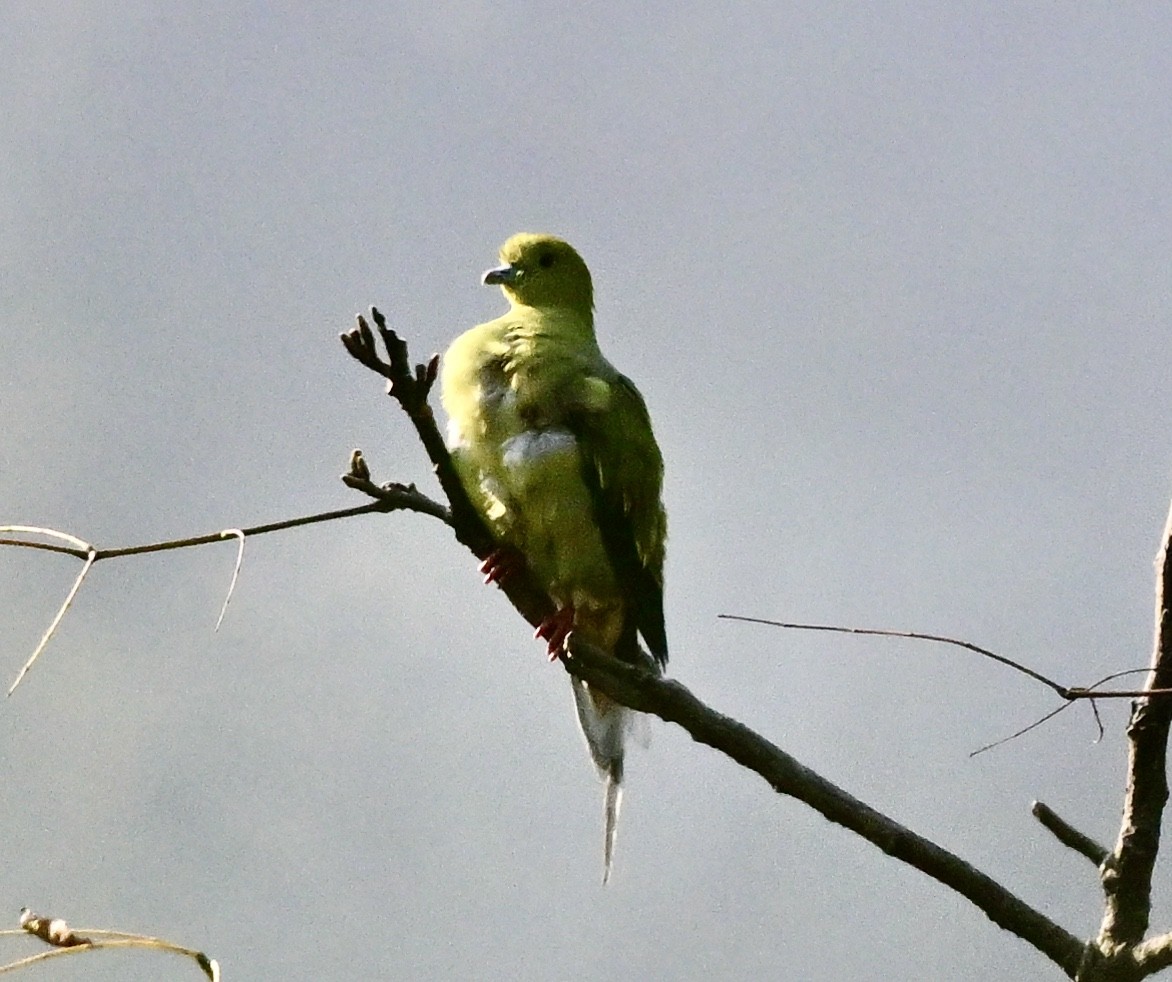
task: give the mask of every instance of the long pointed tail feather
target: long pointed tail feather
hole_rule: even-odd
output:
[[[571,679],[579,723],[596,770],[605,784],[604,853],[603,884],[608,881],[613,862],[618,816],[621,803],[621,785],[623,774],[625,734],[629,723],[630,711],[576,679]]]

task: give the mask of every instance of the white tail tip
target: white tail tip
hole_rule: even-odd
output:
[[[602,881],[603,885],[607,884],[613,864],[614,849],[617,833],[617,825],[622,796],[622,787],[618,780],[612,775],[607,775],[605,791],[604,866]]]

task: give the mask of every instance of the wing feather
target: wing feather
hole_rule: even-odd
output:
[[[663,568],[666,534],[666,519],[661,500],[663,461],[652,431],[649,415],[641,395],[630,380],[617,372],[606,381],[610,390],[610,402],[602,412],[580,411],[569,414],[568,425],[578,440],[581,452],[583,481],[588,488],[603,543],[630,612],[625,632],[628,643],[633,643],[636,629],[661,667],[667,662],[668,652],[663,609]]]

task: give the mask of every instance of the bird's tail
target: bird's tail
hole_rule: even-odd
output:
[[[625,737],[631,714],[629,710],[596,691],[577,678],[571,678],[579,723],[597,772],[605,784],[604,853],[603,884],[608,881],[612,865],[618,818],[621,802]]]

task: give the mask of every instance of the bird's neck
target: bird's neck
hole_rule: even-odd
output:
[[[551,321],[557,321],[558,333],[575,340],[595,340],[593,313],[589,308],[583,309],[576,305],[543,304],[539,306],[531,306],[513,301],[512,306],[513,312],[521,322],[540,330]]]

